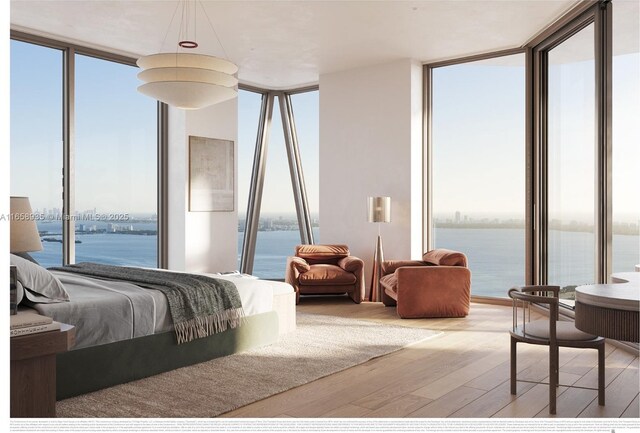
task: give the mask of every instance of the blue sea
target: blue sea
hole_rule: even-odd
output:
[[[462,251],[467,255],[472,273],[472,292],[477,295],[504,297],[510,287],[524,283],[524,231],[520,229],[482,229],[436,228],[435,233],[435,246]],[[136,235],[121,233],[99,233],[95,234],[77,234],[76,239],[82,241],[76,245],[76,262],[89,261],[111,264],[156,267],[157,235]],[[581,232],[550,231],[550,257],[549,282],[563,286],[593,283],[594,264],[593,234]],[[294,247],[300,243],[299,233],[295,231],[259,231],[257,240],[253,274],[262,278],[283,279],[287,257],[293,253]],[[613,235],[614,272],[633,271],[640,260],[640,237],[627,235]],[[44,251],[32,254],[44,267],[61,265],[62,243],[43,241]],[[133,223],[135,231],[155,229],[155,223]],[[39,225],[40,230],[59,231],[59,223]],[[243,232],[238,232],[238,252],[242,249]],[[319,238],[319,230],[314,228],[316,242]]]

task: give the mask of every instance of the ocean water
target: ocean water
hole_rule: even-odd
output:
[[[124,265],[150,267],[157,267],[157,235],[137,235],[122,233],[96,233],[88,234],[76,233],[76,249],[76,262],[96,262],[113,265]],[[62,266],[62,242],[43,241],[43,251],[30,253],[43,267]],[[46,231],[51,234],[42,234],[42,239],[52,239],[61,240],[61,225],[59,221],[45,223],[38,223],[38,228],[41,232]],[[126,225],[132,225],[134,230],[156,230],[156,223],[134,223]],[[105,228],[107,223],[97,223],[98,228]]]
[[[467,256],[472,275],[472,293],[477,295],[503,297],[507,295],[508,288],[524,284],[525,266],[524,241],[524,229],[471,229],[435,228],[435,246],[464,252]],[[594,233],[549,230],[549,260],[548,283],[563,287],[595,283],[594,265],[595,255]],[[613,272],[631,272],[640,260],[640,237],[628,235],[613,235]]]
[[[445,248],[463,252],[467,255],[469,267],[472,273],[472,292],[479,295],[504,297],[510,287],[524,284],[525,263],[524,256],[524,229],[463,229],[435,228],[435,248]]]
[[[472,229],[436,228],[435,233],[435,246],[462,251],[467,255],[472,273],[472,293],[479,295],[504,297],[511,286],[524,284],[524,229]],[[78,234],[76,238],[82,242],[76,245],[76,262],[92,261],[108,264],[156,267],[156,257],[157,236],[107,233],[96,234]],[[563,285],[576,285],[592,283],[594,279],[593,270],[594,262],[593,233],[550,231],[550,264],[549,277],[550,283]],[[260,231],[257,240],[253,274],[262,278],[284,279],[287,256],[293,255],[294,247],[300,243],[299,233],[295,231]],[[613,235],[613,272],[633,271],[640,260],[640,240],[639,236]],[[61,265],[62,243],[43,241],[44,251],[31,254],[45,267]],[[154,229],[156,225],[147,223],[136,223],[134,229]],[[50,224],[45,225],[51,233],[59,233],[59,228]],[[238,234],[238,251],[241,253],[243,234]],[[315,239],[320,239],[319,230],[314,228]],[[53,238],[57,236],[43,236]]]
[[[261,278],[272,279],[284,279],[287,257],[293,255],[295,247],[301,243],[300,234],[296,231],[259,231],[256,242],[256,253],[255,253],[253,274]],[[242,246],[244,233],[238,232],[238,269],[240,266],[240,255],[242,251]],[[314,240],[316,243],[320,243],[320,232],[318,227],[313,228]]]

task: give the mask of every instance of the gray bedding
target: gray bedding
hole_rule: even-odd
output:
[[[56,271],[51,272],[62,282],[69,295],[70,302],[32,305],[39,313],[51,317],[57,321],[75,326],[76,334],[76,344],[72,349],[79,349],[157,333],[173,331],[173,326],[168,309],[168,304],[164,294],[156,290],[142,288],[130,283],[97,279],[85,276]],[[227,279],[234,282],[238,290],[245,314],[249,316],[272,311],[274,294],[289,293],[293,291],[292,287],[285,283],[266,280],[240,278],[232,276],[211,275],[217,278]]]
[[[49,304],[34,304],[33,307],[41,314],[51,317],[57,321],[72,324],[76,327],[76,344],[74,349],[123,340],[155,333],[173,330],[165,295],[157,290],[145,289],[130,283],[95,279],[63,272],[52,271],[63,284],[72,302]]]
[[[166,296],[178,344],[184,343],[225,331],[242,325],[245,316],[238,290],[233,282],[200,274],[134,267],[118,266],[87,262],[83,262],[59,267],[49,268],[49,271],[59,271],[114,281],[129,282],[141,287],[160,291]]]

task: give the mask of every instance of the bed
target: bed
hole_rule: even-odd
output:
[[[243,325],[178,345],[165,295],[159,291],[140,287],[128,282],[107,280],[55,270],[50,272],[61,282],[68,295],[68,302],[41,303],[29,302],[31,307],[59,322],[75,325],[76,343],[73,349],[57,356],[57,396],[58,400],[119,384],[276,342],[280,335],[295,330],[295,293],[290,285],[280,282],[245,277],[204,274],[216,278],[233,282],[237,288],[245,315]]]

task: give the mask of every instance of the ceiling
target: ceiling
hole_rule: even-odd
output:
[[[291,88],[317,83],[320,74],[384,63],[403,58],[414,58],[424,63],[520,46],[576,4],[577,0],[445,1],[388,1],[202,1],[206,16],[198,6],[195,24],[199,45],[198,52],[226,57],[207,21],[208,15],[229,59],[239,65],[238,77],[242,83],[274,89]],[[55,1],[11,0],[11,27],[15,29],[135,57],[162,51],[175,51],[180,21],[180,11],[171,23],[178,3],[174,1]]]

